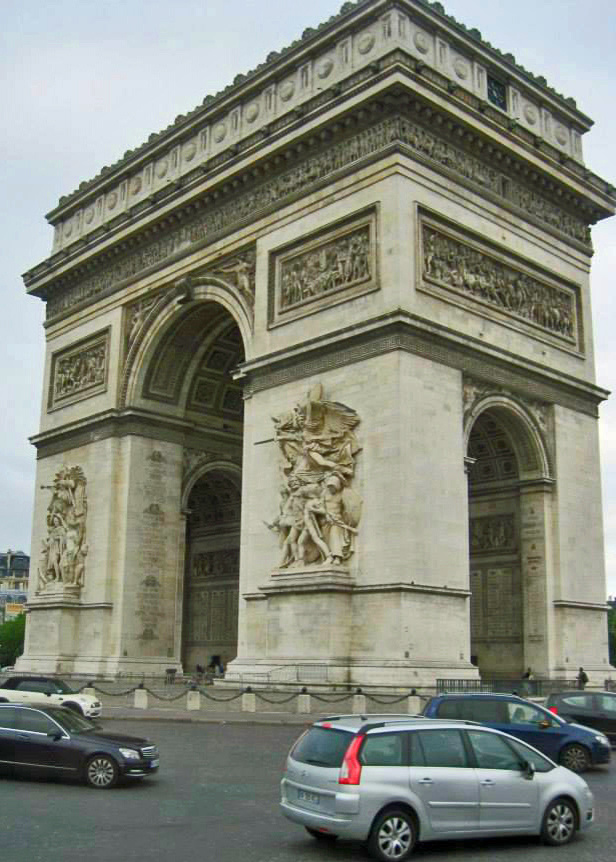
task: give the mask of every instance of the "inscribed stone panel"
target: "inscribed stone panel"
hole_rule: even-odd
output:
[[[269,298],[269,326],[285,323],[374,290],[378,288],[377,257],[377,214],[375,208],[329,227],[275,251],[270,257]]]
[[[52,359],[48,407],[50,411],[106,391],[107,386],[109,351],[109,338],[110,330],[106,329],[63,350],[53,354]]]

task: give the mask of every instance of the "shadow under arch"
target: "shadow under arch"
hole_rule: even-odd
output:
[[[141,392],[152,360],[174,323],[199,308],[214,307],[225,311],[237,326],[242,339],[245,357],[249,359],[252,348],[253,321],[251,304],[224,280],[214,277],[188,277],[178,280],[155,301],[145,316],[138,330],[129,344],[120,381],[118,404],[120,409],[133,405]],[[208,324],[204,313],[203,326]]]
[[[475,402],[465,416],[464,425],[464,452],[468,452],[471,432],[478,418],[488,412],[495,418],[507,433],[516,457],[520,473],[520,480],[546,480],[553,481],[553,464],[544,434],[538,421],[523,403],[511,396],[496,393],[486,395]]]

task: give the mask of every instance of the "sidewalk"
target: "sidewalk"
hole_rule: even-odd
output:
[[[322,717],[336,714],[335,710],[324,710],[320,713],[304,714],[286,712],[256,712],[226,711],[208,712],[204,710],[187,711],[186,709],[177,709],[150,707],[146,709],[140,709],[123,706],[114,707],[106,705],[99,720],[102,724],[111,720],[146,721],[157,721],[216,724],[253,724],[288,725],[307,726]]]

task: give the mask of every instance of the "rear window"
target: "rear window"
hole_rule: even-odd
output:
[[[353,737],[352,733],[332,728],[312,727],[300,738],[291,752],[292,759],[303,763],[334,768],[339,768],[342,764],[344,755]]]

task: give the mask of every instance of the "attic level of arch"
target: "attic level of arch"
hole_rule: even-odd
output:
[[[610,214],[612,188],[602,182],[591,182],[591,175],[574,162],[562,163],[557,152],[537,143],[524,129],[514,129],[498,111],[480,104],[472,105],[472,94],[462,93],[457,101],[483,126],[505,138],[502,146],[470,125],[439,109],[411,87],[414,78],[426,83],[426,72],[412,71],[396,57],[395,63],[356,86],[353,95],[382,81],[385,89],[359,106],[302,133],[303,126],[348,97],[349,93],[326,101],[320,108],[307,106],[281,118],[286,120],[284,127],[258,134],[258,140],[245,140],[179,179],[23,275],[28,291],[48,301],[48,321],[91,299],[90,295],[62,302],[61,297],[75,285],[111,268],[117,270],[117,261],[136,256],[163,234],[187,228],[188,234],[153,266],[168,262],[177,252],[184,253],[195,233],[189,228],[211,215],[213,222],[208,231],[196,231],[194,246],[206,245],[275,208],[288,203],[389,150],[399,150],[483,194],[495,196],[496,200],[587,253],[591,249],[588,225]],[[390,127],[395,120],[415,126],[427,137],[423,146],[414,144],[402,126]],[[121,272],[91,295],[107,294],[129,282]],[[388,120],[390,128],[367,147],[359,139]],[[385,80],[399,68],[405,72],[409,87]],[[531,207],[516,202],[525,193],[538,199],[536,218]],[[294,184],[288,173],[304,168],[303,182]],[[530,158],[514,154],[506,144],[518,147],[522,143]],[[336,161],[326,158],[333,148],[347,149]],[[293,142],[284,144],[282,138],[295,133]],[[242,201],[253,196],[253,206],[242,206]],[[546,171],[537,166],[537,156],[544,161]],[[282,146],[272,153],[271,149],[278,140]],[[431,72],[429,86],[437,89]],[[156,220],[156,212],[165,209],[165,214]],[[326,159],[321,169],[313,162]],[[259,192],[265,190],[265,200],[259,200]],[[128,279],[142,273],[131,270]],[[562,182],[549,171],[557,171]],[[269,153],[258,155],[267,146]],[[245,166],[247,156],[253,161]]]

